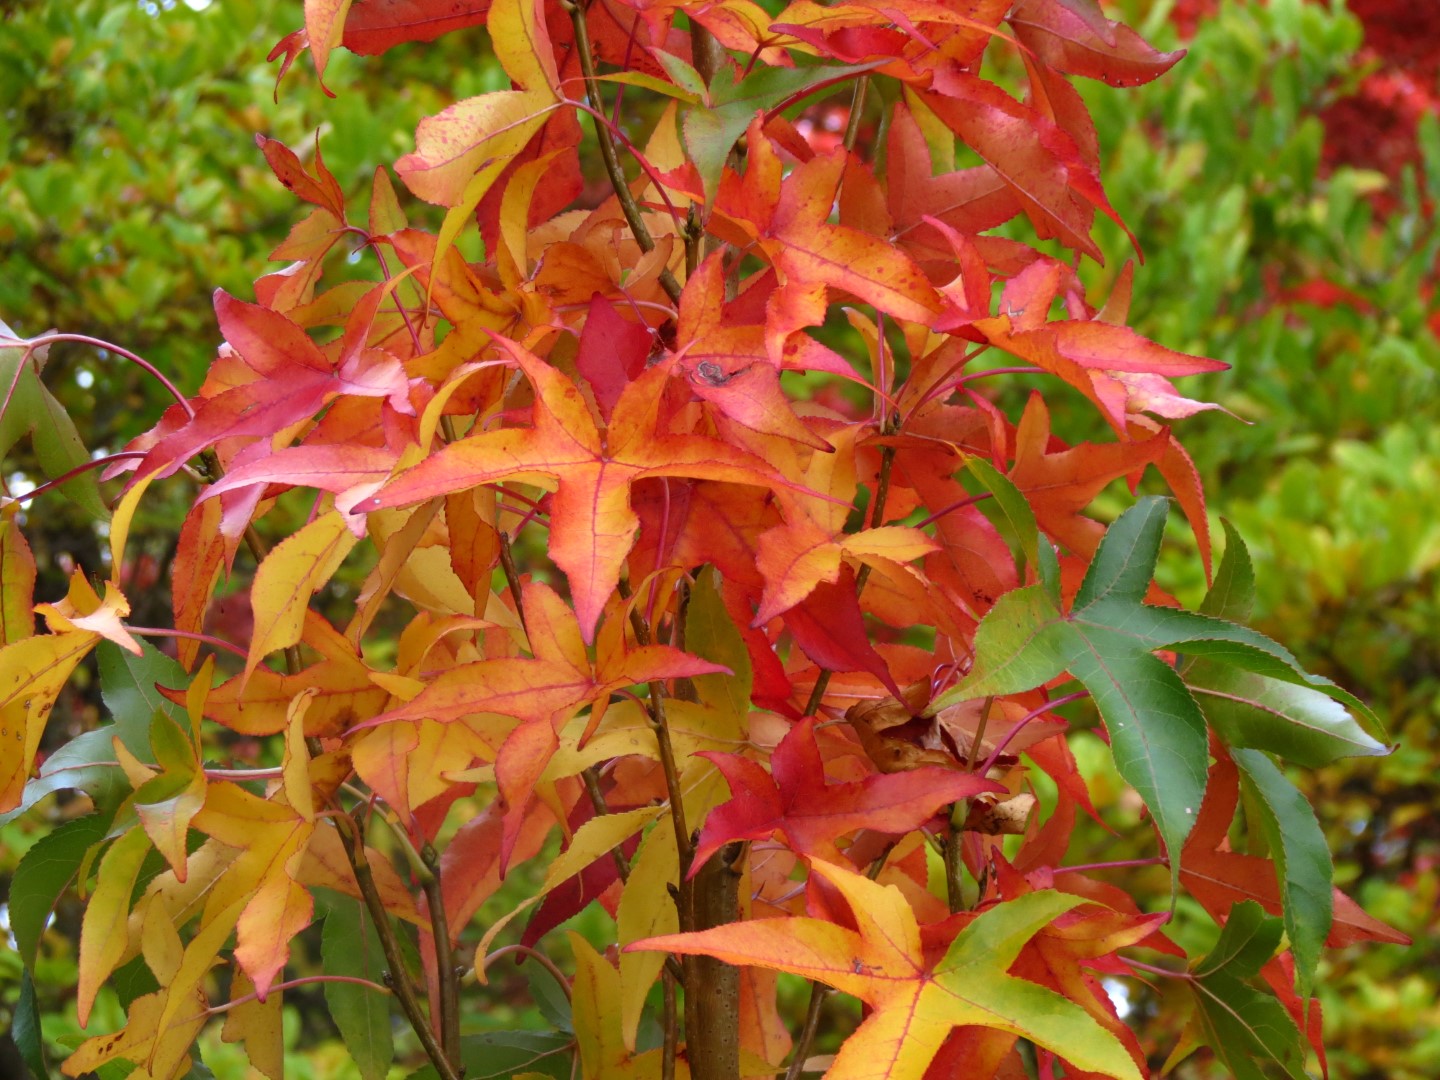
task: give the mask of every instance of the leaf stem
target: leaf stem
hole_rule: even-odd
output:
[[[498,531],[500,563],[523,631],[529,636],[524,607],[520,580],[514,558],[509,534],[502,530]]]
[[[67,342],[87,344],[116,354],[140,367],[162,384],[193,421],[196,413],[183,394],[156,366],[131,351],[107,341],[85,335],[56,332],[18,342],[26,347],[26,359],[37,348],[54,343]]]
[[[126,624],[125,629],[138,636],[164,638],[183,638],[198,641],[218,650],[226,651],[243,659],[247,659],[247,653],[236,645],[209,634],[173,629],[145,627]]]
[[[29,501],[58,487],[84,473],[107,465],[120,460],[143,458],[147,456],[147,452],[139,451],[126,451],[82,463],[26,493],[13,497],[13,503],[23,503]]]
[[[500,948],[484,957],[480,965],[482,971],[488,971],[492,964],[506,956],[516,954],[533,958],[551,974],[559,984],[568,999],[572,996],[572,985],[562,970],[548,956],[532,947],[519,943],[515,943]]]
[[[333,975],[312,975],[272,985],[266,995],[308,984],[330,982],[358,985],[388,996],[392,994],[392,990],[385,986],[360,977]],[[252,992],[237,998],[232,999],[222,1004],[208,1008],[203,1015],[208,1016],[219,1015],[239,1006],[258,999],[258,993]]]

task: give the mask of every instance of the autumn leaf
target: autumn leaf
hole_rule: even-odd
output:
[[[1139,1072],[1121,1043],[1074,1003],[1034,983],[1006,974],[1025,943],[1055,918],[1083,902],[1081,898],[1053,892],[1034,892],[987,910],[964,928],[935,965],[925,964],[919,925],[899,889],[815,859],[810,870],[841,893],[855,918],[855,931],[822,919],[803,917],[750,921],[699,932],[650,938],[627,947],[716,957],[732,964],[760,966],[812,978],[863,1000],[873,1011],[845,1042],[826,1076],[834,1080],[920,1075],[953,1028],[971,1025],[1011,1032],[1059,1054],[1076,1067],[1112,1077],[1139,1080]]]
[[[100,638],[96,632],[82,630],[73,632],[39,635],[22,639],[0,648],[0,743],[5,749],[0,758],[0,813],[20,804],[26,781],[34,763],[48,716],[73,671]]]
[[[568,576],[584,641],[591,642],[604,602],[615,589],[639,522],[630,504],[630,486],[650,476],[688,477],[767,487],[786,484],[766,463],[725,443],[704,436],[667,434],[661,427],[660,391],[669,375],[666,365],[655,365],[625,387],[603,437],[576,386],[561,373],[515,343],[498,337],[498,345],[514,360],[536,388],[532,427],[474,434],[448,446],[393,481],[357,509],[401,506],[483,484],[514,478],[554,489],[550,557]]]
[[[273,548],[257,568],[251,593],[256,623],[245,666],[246,681],[267,653],[299,643],[310,596],[327,581],[357,542],[344,516],[338,511],[333,510],[320,516]]]
[[[772,754],[769,773],[756,762],[735,754],[701,753],[718,767],[730,786],[733,799],[709,812],[701,832],[691,867],[692,876],[713,852],[732,840],[763,840],[778,830],[796,853],[834,862],[839,859],[834,840],[862,828],[897,834],[908,833],[930,819],[944,805],[985,792],[1005,791],[1003,787],[976,775],[931,766],[896,774],[873,773],[858,781],[830,782],[826,776],[811,716],[794,725]]]

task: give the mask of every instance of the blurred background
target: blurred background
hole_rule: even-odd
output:
[[[1414,937],[1415,947],[1380,946],[1328,954],[1320,982],[1332,1074],[1356,1080],[1424,1080],[1440,1060],[1440,940],[1436,936],[1440,872],[1440,318],[1440,233],[1440,5],[1400,0],[1222,2],[1121,0],[1106,7],[1158,47],[1191,50],[1167,78],[1131,91],[1082,84],[1101,137],[1107,193],[1143,244],[1130,322],[1165,346],[1229,361],[1230,372],[1186,382],[1186,395],[1226,406],[1181,422],[1180,433],[1206,480],[1212,511],[1226,515],[1247,539],[1260,579],[1255,625],[1370,703],[1388,723],[1397,752],[1299,775],[1332,839],[1338,882],[1372,913]],[[501,87],[503,76],[466,32],[368,60],[337,50],[326,77],[337,98],[327,101],[304,59],[276,91],[270,46],[303,21],[299,0],[9,0],[0,11],[0,318],[24,336],[52,328],[109,339],[145,356],[188,392],[198,387],[218,341],[210,295],[219,286],[244,298],[301,212],[254,147],[260,132],[310,157],[318,130],[327,166],[362,206],[375,168],[410,150],[415,122],[460,98]],[[54,346],[44,378],[98,456],[152,425],[168,401],[131,366],[86,346]],[[166,576],[186,487],[156,485],[143,508],[126,574],[138,624],[167,624]],[[70,566],[100,567],[103,535],[70,503],[51,497],[31,507],[27,531],[40,565],[39,598],[58,599]],[[319,997],[287,995],[288,1077],[343,1077],[353,1074]],[[42,948],[41,1013],[66,1014],[79,912],[62,909]],[[65,811],[0,825],[0,916],[15,863]],[[1165,585],[1192,604],[1204,590],[1190,536],[1177,528],[1164,565]],[[48,736],[56,745],[97,722],[101,702],[81,678]],[[541,1024],[522,981],[467,1024]],[[1106,265],[1084,270],[1095,297],[1103,298],[1131,252],[1125,236],[1101,223]],[[3,461],[3,490],[19,495],[44,480],[23,440]],[[1055,431],[1071,442],[1102,435],[1087,407],[1055,398]],[[8,1027],[20,962],[0,925],[0,1031]],[[207,1035],[205,1061],[218,1077],[246,1076],[237,1053]],[[1095,859],[1125,859],[1139,842],[1094,832]],[[817,129],[834,128],[835,102],[810,105]],[[1142,1025],[1153,1002],[1137,987],[1132,1020]],[[1096,766],[1097,803],[1113,779]],[[406,202],[414,224],[427,224],[425,208]]]

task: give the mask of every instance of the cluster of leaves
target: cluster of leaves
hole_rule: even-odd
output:
[[[1255,582],[1234,530],[1200,612],[1186,612],[1152,582],[1168,503],[1146,496],[1107,528],[1085,512],[1100,491],[1153,465],[1185,512],[1208,580],[1212,553],[1201,480],[1167,423],[1213,407],[1181,396],[1168,380],[1220,368],[1128,330],[1130,268],[1097,309],[1073,267],[1018,234],[1097,259],[1096,214],[1121,222],[1100,183],[1096,128],[1067,75],[1127,86],[1158,78],[1178,60],[1080,0],[985,4],[757,4],[310,3],[305,28],[280,43],[286,66],[308,44],[322,78],[337,44],[365,54],[484,25],[512,87],[467,99],[422,122],[395,175],[445,215],[436,233],[412,227],[383,167],[360,214],[317,153],[312,167],[270,138],[259,146],[280,183],[314,207],[280,249],[289,266],[255,282],[256,304],[216,293],[223,346],[200,387],[107,465],[134,475],[110,518],[110,578],[99,591],[78,571],[64,600],[35,605],[33,565],[13,507],[4,523],[0,805],[20,813],[57,788],[84,788],[96,809],[37,845],[15,876],[27,961],[58,893],[94,878],[82,925],[78,1005],[82,1024],[116,972],[129,1022],[80,1045],[64,1069],[183,1076],[196,1034],[217,1014],[263,1073],[276,1075],[289,948],[324,903],[326,997],[366,1076],[389,1067],[391,997],[439,1076],[578,1067],[587,1075],[750,1076],[805,1068],[815,1025],[781,1015],[776,971],[813,979],[812,1018],[831,987],[870,1006],[829,1067],[833,1076],[1143,1074],[1156,1052],[1179,1059],[1202,1043],[1237,1076],[1302,1075],[1306,1041],[1323,1061],[1313,980],[1323,945],[1402,939],[1333,890],[1324,834],[1272,755],[1306,766],[1385,751],[1366,707],[1243,623]],[[485,930],[470,969],[483,981],[497,934],[538,901],[519,949],[540,956],[547,932],[596,899],[614,917],[618,959],[577,936],[553,1039],[461,1032],[461,939],[508,869],[536,857],[557,827],[565,841],[532,898]],[[1096,815],[1058,710],[1081,695],[1094,699],[1120,776],[1144,799],[1172,890],[1188,892],[1225,932],[1192,963],[1164,923],[1069,850],[1078,815]],[[142,496],[184,470],[204,484],[183,523],[171,586],[179,668],[159,676],[121,589],[128,533]],[[84,450],[61,414],[35,420],[45,339],[9,336],[5,447],[30,434],[55,487],[103,514]],[[110,684],[140,698],[33,769],[46,719],[72,672],[97,647]],[[1139,972],[1179,983],[1192,1021],[1174,1048],[1143,1047],[1103,985]],[[1094,408],[1110,435],[1067,446],[1038,393],[1012,418],[983,390],[1007,375],[1051,375]],[[253,632],[238,644],[207,634],[205,618],[221,576],[239,575],[248,549]],[[845,138],[819,147],[795,117],[808,98],[849,94]],[[344,626],[312,604],[347,562],[363,579]],[[379,281],[333,275],[346,236],[373,252]],[[275,737],[277,765],[219,760],[243,741]],[[612,188],[585,207],[581,156],[596,152]],[[302,526],[268,549],[256,525],[299,513]],[[990,62],[1025,82],[1025,101],[979,73]],[[826,323],[849,322],[852,356],[827,346]],[[485,256],[469,261],[455,242],[475,221]],[[35,1059],[33,994],[16,1027]]]

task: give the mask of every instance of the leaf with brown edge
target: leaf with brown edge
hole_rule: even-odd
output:
[[[795,853],[835,862],[840,857],[834,840],[863,827],[897,835],[917,829],[947,804],[985,792],[1005,791],[1002,786],[972,774],[932,767],[896,774],[875,773],[857,781],[829,782],[815,735],[813,716],[794,725],[772,754],[770,773],[751,759],[732,754],[702,753],[724,774],[733,795],[730,801],[712,810],[705,820],[691,866],[692,876],[716,850],[732,840],[759,840],[779,831]]]
[[[961,930],[937,964],[926,964],[917,918],[898,889],[815,859],[810,870],[842,894],[855,922],[855,930],[819,918],[797,917],[749,921],[698,932],[652,938],[626,947],[716,957],[732,964],[764,967],[812,978],[860,999],[872,1009],[867,1019],[846,1039],[827,1074],[831,1080],[866,1080],[921,1075],[953,1028],[973,1025],[1015,1033],[1061,1055],[1078,1068],[1122,1080],[1140,1080],[1140,1074],[1122,1044],[1075,1003],[1035,983],[1007,974],[1026,942],[1059,916],[1085,901],[1078,897],[1052,892],[1034,892],[989,909]]]
[[[522,369],[536,390],[531,427],[474,434],[450,445],[398,477],[357,510],[402,506],[479,485],[514,479],[556,490],[552,508],[550,557],[568,577],[584,642],[590,643],[606,600],[616,589],[624,559],[632,547],[639,521],[630,504],[630,486],[638,480],[650,476],[686,477],[765,487],[784,486],[788,483],[765,462],[726,443],[705,436],[669,434],[662,429],[660,411],[661,391],[670,371],[665,363],[649,368],[622,392],[603,438],[578,388],[564,375],[516,343],[497,336],[496,342]]]

